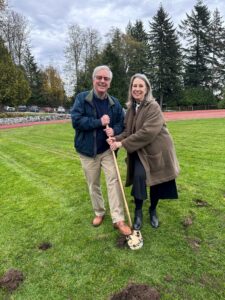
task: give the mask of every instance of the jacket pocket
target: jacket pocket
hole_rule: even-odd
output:
[[[150,172],[153,171],[158,171],[164,168],[165,167],[165,163],[163,157],[162,152],[159,152],[159,153],[152,155],[146,155],[147,160],[150,167]]]

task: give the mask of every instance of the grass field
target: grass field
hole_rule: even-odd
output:
[[[168,122],[168,126],[173,136],[182,171],[177,181],[179,193],[179,200],[160,200],[158,211],[160,226],[156,231],[150,227],[148,217],[148,201],[144,206],[144,224],[141,231],[144,238],[144,247],[137,251],[116,247],[119,233],[113,229],[109,211],[102,226],[95,228],[90,225],[93,215],[85,180],[78,157],[73,148],[73,131],[70,124],[34,126],[0,131],[0,278],[11,268],[21,271],[24,275],[24,280],[14,292],[10,293],[6,289],[0,288],[0,300],[105,300],[131,283],[146,284],[157,289],[162,299],[181,300],[210,300],[225,299],[225,119],[196,120]],[[122,149],[119,154],[118,160],[123,182],[125,177],[125,153]],[[130,194],[130,189],[125,189],[132,217],[134,208]],[[43,243],[51,243],[52,247],[45,251],[38,248]],[[105,184],[103,179],[103,191],[106,196]]]

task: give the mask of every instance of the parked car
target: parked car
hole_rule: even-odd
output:
[[[27,109],[26,105],[19,105],[17,109],[19,113],[20,112],[26,112],[27,110]]]
[[[43,110],[44,112],[49,113],[53,113],[54,112],[54,108],[50,107],[44,107]]]
[[[64,107],[63,106],[59,106],[57,109],[57,113],[65,113],[66,112]]]
[[[14,112],[15,111],[15,107],[8,106],[4,106],[4,110],[7,112]]]
[[[39,107],[35,105],[31,106],[30,106],[28,110],[30,111],[28,112],[39,112]]]

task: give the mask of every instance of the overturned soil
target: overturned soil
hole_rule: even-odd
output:
[[[117,244],[116,242],[117,247],[122,249],[123,248],[128,248],[126,236],[122,235],[118,237],[120,238],[117,239]]]
[[[18,270],[14,269],[9,269],[0,279],[0,287],[5,289],[9,292],[16,290],[23,281],[24,280],[24,276],[22,272]]]
[[[45,242],[41,243],[38,247],[39,249],[44,251],[52,247],[52,244],[49,242]]]
[[[129,284],[127,287],[118,293],[113,295],[110,299],[111,300],[158,300],[160,299],[160,295],[158,291],[154,288],[144,284]]]
[[[209,206],[208,202],[204,200],[200,199],[194,199],[193,201],[195,202],[196,206],[201,207]]]
[[[182,223],[185,228],[186,228],[193,224],[193,220],[192,217],[189,216],[185,218]]]

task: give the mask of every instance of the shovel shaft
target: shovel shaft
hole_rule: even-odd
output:
[[[114,151],[112,149],[112,153],[114,161],[114,162],[116,169],[118,179],[122,195],[124,203],[124,205],[128,219],[128,223],[131,228],[132,228],[132,223],[129,210],[125,195],[123,186],[121,178],[120,173],[117,162],[116,156]]]

